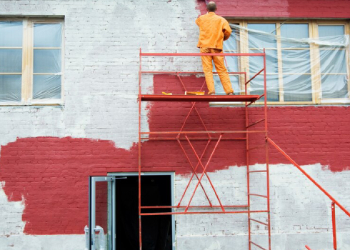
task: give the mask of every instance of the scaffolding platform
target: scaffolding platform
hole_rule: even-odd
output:
[[[156,101],[177,102],[247,102],[252,103],[260,99],[261,96],[257,95],[141,95],[141,101]]]

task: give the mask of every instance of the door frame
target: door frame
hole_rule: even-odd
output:
[[[175,198],[175,172],[143,172],[142,171],[141,176],[170,176],[171,194],[171,206],[174,206]],[[114,190],[110,190],[110,187],[108,187],[108,195],[113,203],[112,207],[114,208],[112,212],[113,213],[112,228],[111,228],[114,235],[112,238],[115,242],[116,238],[116,223],[115,216],[116,210],[115,212],[116,202],[116,194]],[[137,172],[112,172],[107,174],[108,177],[120,177],[137,176],[140,174]],[[175,233],[175,215],[173,214],[171,215],[172,229],[172,249],[175,250],[176,243],[175,238],[176,240]],[[115,244],[113,244],[113,250],[117,250]],[[115,185],[112,185],[111,188],[115,188]],[[172,212],[174,212],[174,208],[172,208]],[[157,216],[161,216],[163,215],[159,215]],[[110,225],[109,222],[108,225]]]
[[[111,176],[89,176],[89,207],[88,226],[89,230],[88,237],[88,250],[95,250],[96,244],[95,234],[96,220],[96,204],[92,201],[96,202],[96,182],[107,182],[107,225],[106,232],[107,236],[106,239],[107,246],[110,245],[107,249],[111,249],[115,250],[114,238],[111,238],[115,233],[108,228],[109,219],[113,220],[115,209],[115,203],[110,202],[109,196],[111,190],[111,196],[115,196],[115,177]],[[109,240],[110,242],[112,244],[109,244]]]

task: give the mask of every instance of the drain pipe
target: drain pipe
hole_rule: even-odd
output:
[[[106,250],[105,247],[105,240],[104,229],[100,226],[96,226],[94,230],[95,233],[98,232],[98,241],[96,239],[96,234],[95,237],[95,242],[97,242],[99,243],[99,250]],[[86,226],[84,227],[85,235],[85,239],[86,243],[85,250],[89,250],[89,230],[88,226]]]
[[[86,243],[85,250],[89,250],[89,230],[88,226],[86,226],[84,227],[85,235],[85,241]]]
[[[104,229],[100,226],[96,226],[94,231],[97,232],[99,232],[98,239],[99,237],[99,250],[105,250],[105,238]]]

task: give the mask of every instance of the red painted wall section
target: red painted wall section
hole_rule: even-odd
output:
[[[341,171],[350,167],[350,156],[347,152],[350,147],[350,107],[344,106],[323,106],[317,107],[313,106],[295,107],[282,106],[284,107],[268,107],[268,122],[269,136],[294,159],[301,165],[320,163],[329,166],[332,171]],[[156,102],[151,105],[149,116],[150,131],[178,130],[182,125],[191,107],[191,103],[175,103],[171,104]],[[245,112],[243,108],[209,108],[209,103],[197,103],[196,106],[208,130],[244,130]],[[219,165],[215,165],[213,169],[221,169],[227,166],[237,165],[241,166],[245,164],[244,142],[226,141],[220,145],[216,154],[221,156],[215,160],[221,161]],[[177,93],[184,93],[180,80],[177,76],[159,75],[154,78],[155,94],[159,94],[163,91]],[[191,90],[199,90],[204,82],[204,78],[198,78],[194,77],[182,77],[183,84]],[[191,131],[204,129],[194,110],[185,126],[185,130]],[[259,107],[249,108],[250,124],[263,118],[263,108]],[[254,150],[251,154],[251,163],[264,163],[264,151]],[[288,163],[285,159],[276,151],[271,149],[271,163]],[[254,146],[263,144],[263,135],[250,135],[250,143]],[[263,122],[253,128],[263,130]],[[171,126],[164,126],[164,116],[167,122]],[[236,137],[243,138],[243,134]],[[232,138],[225,135],[223,138]]]
[[[1,147],[0,168],[0,180],[5,182],[4,190],[9,201],[21,201],[24,197],[25,207],[22,220],[26,222],[24,232],[28,234],[82,234],[88,219],[88,175],[105,175],[110,172],[137,171],[138,147],[136,143],[128,150],[116,148],[111,141],[67,138],[40,138],[22,138]],[[320,163],[329,166],[332,171],[342,171],[350,168],[350,156],[348,152],[350,147],[350,107],[335,106],[323,107],[272,107],[268,108],[269,120],[269,135],[276,143],[301,165]],[[178,143],[166,141],[161,142],[147,141],[142,144],[143,156],[142,161],[144,171],[174,171],[178,174],[190,173],[190,167]],[[157,102],[149,105],[149,125],[151,131],[179,130],[192,104],[186,103],[165,103]],[[244,110],[240,108],[209,108],[207,103],[196,104],[208,130],[242,129],[244,124]],[[222,141],[215,153],[208,170],[213,171],[237,165],[245,166],[245,141]],[[167,90],[167,86],[174,86],[173,92],[183,92],[179,80],[176,76],[159,75],[154,78],[155,93]],[[202,130],[202,125],[196,113],[191,113],[184,130]],[[203,84],[204,78],[184,77],[183,82],[194,89],[199,88]],[[270,149],[270,162],[274,164],[281,163],[288,163],[276,150]],[[264,150],[252,152],[251,164],[265,162]],[[186,141],[181,141],[192,163],[196,165],[196,157]],[[251,108],[251,122],[262,118],[262,108]],[[198,154],[202,154],[206,141],[194,141],[190,138]],[[251,137],[251,145],[262,145],[264,137],[255,135]],[[215,143],[213,140],[204,156],[203,162],[207,161]],[[103,222],[106,218],[100,218]]]
[[[288,11],[290,17],[297,17],[320,18],[332,18],[336,19],[343,18],[350,18],[350,2],[347,0],[310,0],[306,1],[298,0],[288,0]]]
[[[0,169],[0,180],[5,182],[4,190],[9,201],[21,201],[23,196],[25,204],[23,219],[26,223],[24,231],[27,234],[82,234],[88,218],[88,175],[104,175],[112,167],[126,170],[137,163],[137,155],[133,149],[129,151],[115,148],[112,142],[84,139],[62,138],[27,138],[20,139],[1,148]]]
[[[238,0],[234,1],[226,0],[216,0],[216,2],[218,7],[217,14],[222,16],[229,17],[272,17],[279,18],[287,17],[294,18],[333,18],[337,19],[342,18],[350,18],[350,2],[346,0],[310,0],[306,1],[300,0],[274,0],[254,1]],[[206,13],[205,2],[204,0],[197,0],[197,5],[202,14]]]

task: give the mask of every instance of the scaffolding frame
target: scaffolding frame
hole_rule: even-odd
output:
[[[268,138],[267,115],[267,98],[264,98],[264,118],[249,124],[249,106],[262,98],[267,96],[266,81],[266,57],[265,50],[261,53],[143,53],[140,48],[139,61],[139,93],[138,97],[139,111],[138,176],[138,186],[139,236],[140,250],[142,250],[142,225],[141,216],[168,215],[199,214],[231,214],[246,213],[248,216],[248,240],[249,250],[254,246],[264,250],[271,250],[270,202],[269,177],[268,144],[267,140],[264,141],[264,145],[266,158],[266,168],[263,170],[250,170],[249,161],[250,151],[258,148],[249,146],[249,135],[258,133],[263,134]],[[244,76],[244,95],[212,95],[208,96],[192,95],[162,95],[156,94],[150,95],[142,94],[142,74],[163,74],[176,75],[182,85],[184,92],[188,90],[181,78],[181,74],[203,74],[203,72],[147,71],[142,71],[142,58],[147,57],[200,57],[198,56],[211,56],[256,57],[262,57],[263,61],[263,68],[251,78],[248,81],[246,72],[227,72],[230,74]],[[177,141],[189,164],[192,174],[188,183],[180,200],[176,206],[141,206],[141,194],[142,156],[141,143],[145,140],[158,140]],[[246,142],[246,155],[247,197],[247,204],[241,205],[223,205],[217,192],[207,172],[207,168],[220,142],[224,140],[238,140]],[[141,122],[142,110],[141,103],[145,101],[182,102],[191,102],[192,105],[179,131],[155,131],[145,132],[141,131]],[[233,130],[223,131],[209,131],[196,107],[196,102],[244,102],[245,112],[245,130],[237,131]],[[252,223],[258,223],[267,227],[268,244],[267,249],[252,241],[252,232],[251,227]],[[250,175],[262,173],[266,175],[266,195],[262,194],[250,193]],[[248,95],[248,84],[263,72],[264,84],[264,93],[261,95]],[[203,131],[183,131],[188,118],[194,110],[197,114],[204,129]],[[203,152],[200,156],[195,149],[188,135],[207,135],[207,137],[195,138],[198,140],[208,140]],[[192,206],[191,203],[199,185],[203,191],[209,204],[208,206]],[[204,176],[207,178],[220,206],[213,206],[201,182]],[[262,210],[251,210],[251,196],[266,199],[266,209]],[[188,204],[184,206],[181,204],[190,184],[194,177],[198,180]],[[187,153],[182,144],[182,140],[188,143],[198,162],[196,166],[192,164]],[[206,164],[202,163],[202,157],[207,151],[208,146],[212,141],[216,143]],[[143,213],[141,209],[158,209],[160,208],[171,208],[173,212]],[[251,215],[257,213],[263,213],[267,214],[267,222],[260,221],[252,218]],[[244,134],[244,138],[222,138],[227,134],[235,135],[238,134]],[[264,122],[264,130],[253,130],[253,126]],[[199,208],[213,209],[210,211],[190,211],[188,210]],[[225,208],[246,208],[246,210],[230,211],[225,210]],[[155,138],[149,137],[160,135],[167,137]],[[199,166],[201,170],[200,176],[197,175]],[[174,212],[174,209],[181,209],[181,212]],[[205,81],[204,81],[200,91],[204,89]],[[180,138],[181,135],[186,138]],[[216,209],[222,209],[220,210],[212,211]],[[174,138],[169,136],[177,136]]]
[[[140,59],[139,72],[139,93],[138,97],[139,109],[138,178],[138,188],[139,234],[140,250],[142,250],[142,225],[141,216],[160,215],[203,214],[233,214],[244,213],[248,214],[248,242],[249,250],[254,246],[260,249],[267,250],[271,250],[271,232],[269,172],[269,144],[278,151],[320,190],[331,200],[331,213],[333,245],[333,249],[337,250],[336,219],[335,208],[338,207],[350,218],[350,212],[336,200],[299,165],[268,136],[267,96],[266,77],[266,57],[265,50],[261,53],[169,53],[142,53],[140,48],[139,61]],[[149,71],[142,71],[142,57],[183,57],[190,56],[194,57],[209,56],[226,56],[245,57],[254,56],[263,57],[263,68],[250,79],[247,80],[247,72],[229,72],[229,74],[239,75],[243,75],[244,79],[244,95],[216,96],[159,95],[155,94],[151,95],[146,95],[141,92],[142,74],[166,74],[177,75],[182,87],[186,92],[186,87],[184,83],[181,79],[181,74],[198,74],[203,72]],[[141,179],[142,171],[141,154],[141,144],[143,140],[177,141],[189,163],[192,174],[189,182],[177,206],[141,206]],[[220,141],[227,140],[245,141],[247,181],[247,204],[241,205],[223,205],[210,179],[206,170],[215,151]],[[178,131],[171,131],[141,132],[141,115],[142,111],[141,104],[144,101],[183,102],[191,102],[192,105],[180,130]],[[195,106],[197,102],[211,102],[244,102],[245,112],[245,130],[239,131],[209,131]],[[250,151],[265,147],[266,163],[266,169],[262,170],[250,170],[250,161],[249,163]],[[267,227],[268,247],[265,248],[252,241],[252,222],[261,224]],[[250,175],[261,173],[266,174],[266,195],[250,193]],[[264,96],[263,108],[264,118],[249,124],[249,107]],[[264,93],[261,95],[249,95],[247,85],[255,78],[263,72],[264,82]],[[189,116],[193,110],[196,112],[205,131],[184,131],[183,129]],[[209,206],[191,206],[191,202],[194,195],[200,185],[208,201]],[[205,175],[208,179],[218,201],[220,205],[216,206],[212,204],[201,182]],[[181,205],[182,200],[188,189],[190,183],[195,176],[198,181],[189,203],[185,206]],[[261,133],[265,135],[264,144],[263,146],[250,147],[249,140],[249,135],[257,133]],[[253,196],[266,199],[266,210],[251,210],[251,196]],[[187,154],[182,146],[181,141],[187,141],[196,157],[198,162],[196,166],[191,163]],[[190,140],[209,140],[201,156],[198,155]],[[142,213],[141,209],[158,209],[160,208],[182,209],[182,212]],[[215,146],[211,154],[207,163],[203,165],[202,158],[208,146],[211,141],[216,141]],[[258,213],[267,213],[267,222],[263,222],[252,218],[251,215]],[[245,134],[244,138],[222,138],[227,134]],[[213,209],[221,209],[221,211],[188,211],[188,209],[201,209],[206,208]],[[251,130],[255,125],[264,122],[264,130]],[[199,134],[208,136],[189,140],[187,135]],[[228,211],[224,208],[245,208],[248,210],[232,211]],[[167,136],[157,138],[145,137],[144,136],[158,135]],[[199,177],[197,171],[199,166],[203,169]],[[311,249],[308,245],[304,245],[306,249]],[[175,139],[168,135],[176,135]],[[186,138],[179,138],[183,134]],[[204,82],[201,89],[203,89],[205,82]]]

